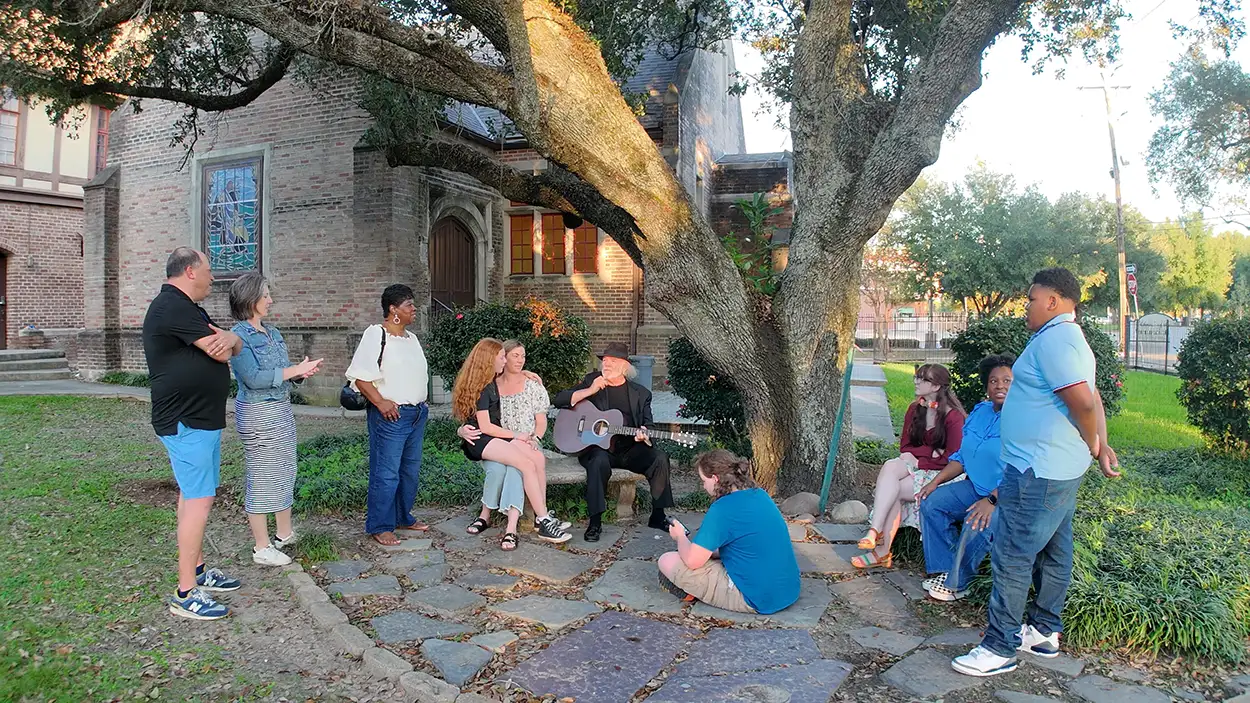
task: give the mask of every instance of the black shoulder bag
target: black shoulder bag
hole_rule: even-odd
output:
[[[361,392],[352,388],[350,380],[345,383],[340,392],[340,405],[347,410],[358,411],[366,410],[370,403]],[[382,358],[385,349],[387,333],[384,327],[382,331],[381,346],[378,359],[379,370],[381,368]]]

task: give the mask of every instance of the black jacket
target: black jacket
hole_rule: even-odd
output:
[[[640,384],[630,381],[626,381],[627,393],[631,407],[630,411],[640,427],[651,427],[653,420],[651,404],[652,396],[651,392]],[[558,408],[572,408],[572,397],[575,392],[589,388],[597,377],[603,375],[598,371],[592,371],[583,378],[580,384],[573,388],[557,393],[553,401],[553,405]],[[610,409],[608,403],[608,396],[605,389],[591,396],[587,399],[600,410]]]

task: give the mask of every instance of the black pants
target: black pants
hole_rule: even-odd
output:
[[[611,452],[595,445],[579,453],[579,461],[587,472],[587,484],[586,497],[590,516],[602,513],[607,509],[606,496],[613,468],[623,468],[646,477],[650,485],[653,509],[674,507],[674,502],[670,480],[670,461],[666,454],[645,443],[628,438],[628,442],[613,443]]]

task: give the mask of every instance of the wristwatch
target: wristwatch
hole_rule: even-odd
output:
[[[992,506],[997,506],[997,497],[993,494],[989,494],[986,498]]]

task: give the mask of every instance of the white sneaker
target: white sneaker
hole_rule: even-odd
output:
[[[936,575],[926,579],[922,582],[922,588],[927,591],[932,590],[935,586],[944,585],[947,575],[946,573],[938,573]]]
[[[278,549],[283,549],[296,543],[299,538],[293,529],[291,533],[286,539],[284,539],[275,535],[272,545]]]
[[[970,589],[963,589],[955,590],[944,585],[945,581],[943,578],[943,582],[932,586],[928,591],[930,597],[938,601],[951,602],[966,598],[970,593]]]
[[[1018,666],[1018,661],[1015,657],[1010,658],[1002,657],[981,646],[977,646],[969,654],[958,657],[952,660],[952,668],[957,672],[976,677],[987,677],[1014,671]]]
[[[1059,645],[1059,633],[1053,633],[1048,636],[1042,635],[1034,626],[1025,624],[1021,629],[1021,644],[1017,651],[1023,651],[1044,658],[1055,658],[1060,654]]]
[[[263,549],[258,551],[253,547],[253,560],[256,564],[268,566],[284,566],[292,563],[292,558],[280,551],[273,544],[269,544]]]

